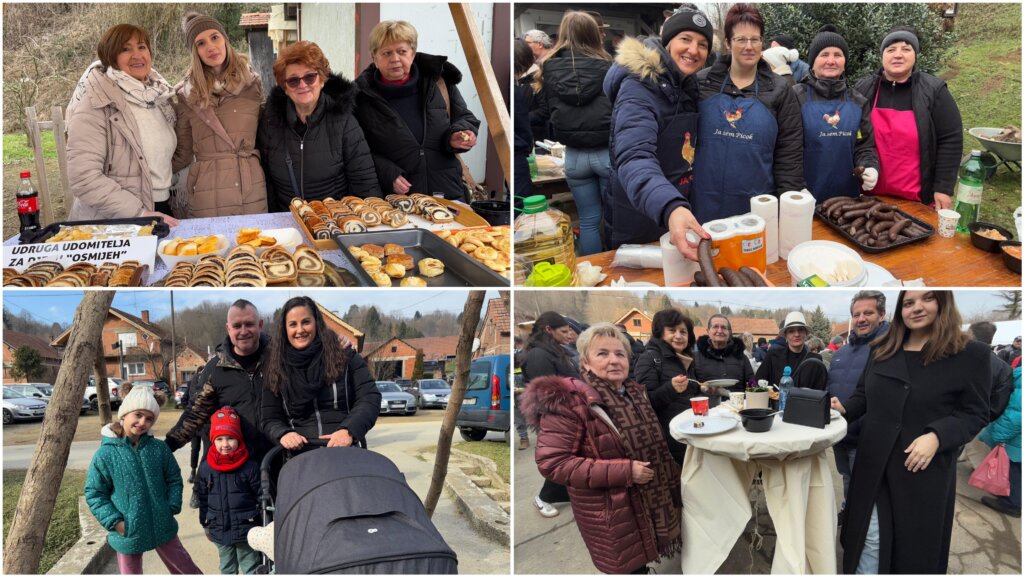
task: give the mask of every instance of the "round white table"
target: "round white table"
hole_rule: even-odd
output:
[[[739,416],[724,406],[710,411],[710,416],[736,419],[735,428],[716,434],[688,434],[680,430],[694,418],[691,409],[677,416],[670,422],[670,431],[675,439],[689,445],[682,470],[683,532],[682,574],[714,574],[729,554],[753,514],[748,489],[760,472],[767,507],[777,533],[772,574],[836,574],[837,515],[831,469],[825,450],[845,437],[847,428],[846,420],[833,411],[831,422],[823,429],[786,423],[777,415],[770,430],[763,433],[748,433],[739,422]]]

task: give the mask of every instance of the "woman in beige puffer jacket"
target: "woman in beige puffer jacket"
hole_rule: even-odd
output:
[[[183,17],[182,28],[191,47],[192,65],[184,80],[175,87],[178,98],[176,109],[178,117],[176,128],[178,145],[172,162],[175,172],[191,164],[185,190],[176,200],[181,212],[188,218],[267,213],[267,200],[264,176],[255,142],[262,97],[262,88],[259,76],[252,71],[246,58],[236,53],[230,45],[223,27],[216,19],[190,11]]]

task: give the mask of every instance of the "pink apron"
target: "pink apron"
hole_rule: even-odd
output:
[[[881,78],[876,93],[871,114],[871,119],[874,129],[875,142],[880,162],[879,180],[874,190],[865,194],[888,195],[920,202],[921,182],[919,137],[913,110],[901,111],[877,107],[878,93],[881,83]]]

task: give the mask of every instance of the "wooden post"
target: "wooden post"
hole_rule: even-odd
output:
[[[27,119],[27,125],[31,140],[35,162],[34,181],[38,194],[39,202],[43,205],[40,214],[40,225],[44,227],[54,221],[53,212],[46,175],[46,170],[39,124],[34,107],[27,107],[25,111]]]
[[[4,546],[3,570],[5,574],[37,574],[45,539],[79,419],[79,413],[86,383],[81,377],[87,373],[89,364],[102,346],[102,327],[115,291],[85,291],[76,313],[63,360],[55,382],[54,393],[48,405],[36,448],[29,467]]]
[[[511,181],[511,142],[512,130],[511,121],[489,59],[469,4],[461,3],[449,3],[449,7],[470,68],[471,75],[481,100],[490,135],[496,147],[506,182]]]
[[[61,106],[53,106],[51,109],[51,118],[53,125],[53,129],[60,173],[60,180],[62,187],[64,202],[65,215],[70,214],[73,197],[70,190],[67,163],[67,157],[66,140],[65,136],[66,126],[64,122],[63,112]]]

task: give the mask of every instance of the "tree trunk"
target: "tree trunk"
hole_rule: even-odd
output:
[[[109,386],[107,376],[104,352],[101,345],[97,350],[94,361],[94,369],[96,389],[97,408],[101,423],[104,425],[109,424],[112,420],[112,415],[109,397]]]
[[[54,393],[48,406],[36,450],[26,476],[4,549],[4,574],[34,574],[38,572],[41,554],[76,429],[83,396],[87,380],[82,377],[88,374],[88,366],[96,356],[98,347],[102,347],[102,329],[115,291],[86,291],[76,312],[72,331],[54,387]]]
[[[440,496],[447,471],[454,429],[457,415],[461,407],[468,379],[472,355],[472,347],[483,303],[485,291],[469,291],[462,315],[462,325],[456,352],[456,372],[448,403],[442,423],[439,436],[431,482],[424,504],[428,515],[432,516]]]

